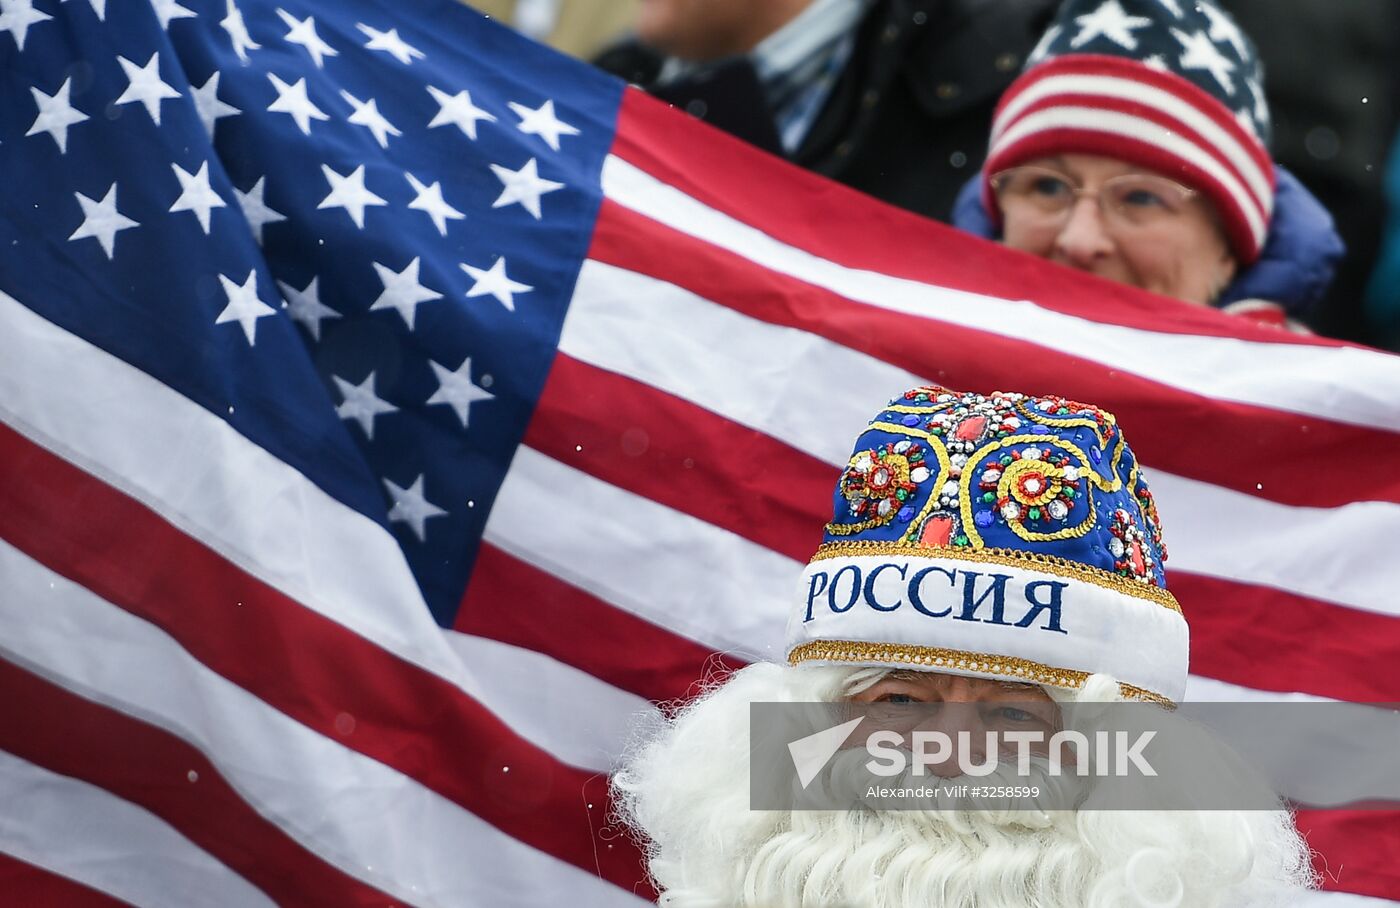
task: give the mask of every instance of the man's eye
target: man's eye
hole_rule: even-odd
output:
[[[996,708],[995,713],[997,717],[1007,721],[1021,723],[1035,720],[1037,717],[1032,713],[1028,711],[1013,707],[1005,706]]]
[[[917,702],[912,695],[905,693],[890,693],[885,695],[881,698],[880,702],[899,704],[911,704]]]

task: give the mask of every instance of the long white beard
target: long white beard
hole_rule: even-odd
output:
[[[661,727],[648,730],[612,781],[623,820],[643,835],[653,878],[666,908],[858,908],[1200,908],[1279,905],[1314,882],[1306,848],[1286,811],[1091,811],[1042,813],[1026,811],[750,811],[749,806],[749,702],[833,702],[871,683],[881,673],[866,669],[757,663],[742,670]],[[1117,682],[1095,675],[1078,697],[1085,700],[1117,700]]]

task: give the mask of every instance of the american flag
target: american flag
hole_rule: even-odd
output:
[[[636,845],[611,820],[605,780],[637,717],[686,692],[716,662],[779,657],[791,586],[819,539],[838,468],[872,408],[915,383],[1060,394],[1113,409],[1150,473],[1171,547],[1172,586],[1193,624],[1193,698],[1400,701],[1400,434],[1400,359],[1356,347],[1288,336],[1062,271],[889,208],[761,154],[444,0],[0,0],[0,692],[0,903],[22,905],[641,905],[650,895]],[[1327,877],[1321,906],[1400,899],[1396,816],[1307,804],[1299,817]]]

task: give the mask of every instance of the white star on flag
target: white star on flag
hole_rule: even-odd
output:
[[[210,233],[210,224],[212,208],[226,207],[226,202],[210,186],[208,173],[209,165],[206,160],[196,174],[190,174],[176,164],[171,165],[182,188],[182,193],[169,210],[173,213],[181,211],[190,211],[194,213],[206,235]]]
[[[425,540],[426,520],[433,517],[446,515],[448,512],[427,501],[422,491],[424,477],[421,473],[408,488],[403,488],[385,477],[382,481],[388,492],[393,504],[387,516],[389,521],[406,523],[420,542]]]
[[[427,89],[439,106],[439,111],[428,124],[429,128],[445,125],[457,125],[472,141],[477,139],[476,123],[480,120],[495,122],[497,117],[474,105],[469,92],[465,89],[460,91],[455,95],[449,95],[433,86],[429,85]]]
[[[439,182],[434,182],[430,185],[423,184],[412,173],[405,173],[405,177],[417,193],[416,199],[409,203],[408,208],[424,211],[432,220],[441,235],[446,237],[448,219],[464,219],[465,215],[447,203],[443,198]]]
[[[490,294],[509,311],[514,311],[513,294],[529,292],[534,289],[531,285],[520,283],[509,278],[506,271],[506,261],[504,257],[498,257],[489,269],[480,269],[464,263],[459,263],[459,267],[474,279],[475,283],[466,293],[467,299]]]
[[[326,319],[341,318],[340,313],[322,303],[319,298],[318,277],[313,277],[309,284],[301,291],[286,282],[277,281],[283,297],[287,302],[287,309],[290,317],[305,327],[315,341],[320,342],[321,321]]]
[[[303,46],[311,56],[317,68],[323,68],[325,57],[338,56],[338,51],[322,39],[317,33],[314,18],[310,16],[303,20],[299,20],[279,7],[276,13],[290,29],[284,38],[288,42]]]
[[[384,33],[362,23],[357,23],[357,28],[370,39],[364,46],[368,49],[384,51],[390,54],[402,63],[410,65],[413,59],[424,59],[425,53],[408,44],[398,35],[397,30],[392,28]]]
[[[329,116],[308,99],[305,77],[298,79],[296,83],[289,85],[281,80],[277,75],[269,72],[268,77],[278,93],[278,98],[267,107],[268,112],[283,112],[291,116],[305,136],[310,134],[310,119],[322,121],[329,120]]]
[[[398,408],[378,397],[375,390],[375,372],[371,371],[366,379],[358,386],[335,375],[330,376],[343,397],[343,402],[337,406],[336,413],[342,419],[350,419],[359,423],[369,440],[374,440],[374,418],[379,415],[397,412]]]
[[[217,120],[223,117],[241,114],[241,110],[218,99],[217,94],[221,73],[215,70],[203,86],[196,87],[191,84],[191,96],[194,101],[200,118],[209,136],[213,137]]]
[[[370,311],[391,308],[397,310],[411,332],[414,327],[416,307],[423,302],[441,299],[442,295],[422,285],[419,281],[420,257],[415,257],[402,272],[397,272],[377,262],[371,262],[384,287],[383,291],[371,306]]]
[[[538,174],[536,159],[532,157],[517,171],[512,171],[505,167],[493,163],[488,166],[503,184],[502,192],[493,203],[492,208],[498,208],[513,204],[519,204],[537,220],[542,217],[540,202],[541,195],[564,188],[565,184],[540,178]]]
[[[34,9],[32,0],[6,0],[0,7],[0,32],[8,32],[14,37],[19,51],[23,52],[29,26],[49,20],[52,16]]]
[[[1027,63],[1033,63],[1043,58],[1050,48],[1059,37],[1063,27],[1057,24],[1049,27],[1043,35],[1027,58]]]
[[[1105,37],[1127,50],[1136,50],[1138,41],[1131,31],[1152,25],[1152,19],[1145,17],[1127,15],[1118,0],[1107,0],[1092,13],[1075,17],[1075,22],[1080,30],[1071,41],[1071,47],[1077,48],[1100,36]]]
[[[1248,54],[1243,34],[1234,21],[1210,1],[1199,2],[1197,8],[1210,21],[1208,37],[1214,42],[1226,41],[1232,45],[1241,60],[1248,60]]]
[[[90,4],[94,11],[99,21],[105,21],[105,14],[106,0],[90,0]],[[62,1],[67,3],[67,0]]]
[[[158,53],[153,53],[145,66],[138,66],[124,57],[118,56],[118,62],[129,80],[128,86],[113,103],[118,105],[141,102],[156,125],[160,124],[160,100],[182,97],[180,93],[171,86],[160,79]]]
[[[261,301],[258,297],[256,286],[256,270],[250,270],[247,278],[241,286],[222,274],[217,275],[227,298],[227,304],[216,319],[216,324],[236,321],[241,325],[250,346],[255,346],[256,323],[259,318],[276,314],[276,310]]]
[[[317,205],[318,209],[341,207],[345,209],[358,228],[363,229],[365,210],[367,206],[385,206],[387,202],[366,188],[364,180],[365,165],[361,165],[348,175],[341,175],[323,163],[322,170],[331,188],[331,192]]]
[[[1207,70],[1227,93],[1234,94],[1233,79],[1231,75],[1236,65],[1225,57],[1205,33],[1197,31],[1189,34],[1173,28],[1172,33],[1183,46],[1183,52],[1180,56],[1178,62],[1183,69]]]
[[[233,0],[227,0],[226,5],[227,12],[225,18],[218,23],[229,35],[235,52],[243,64],[248,63],[248,51],[260,49],[261,45],[252,39],[247,29],[241,12],[236,6]]]
[[[1250,91],[1253,98],[1253,113],[1255,121],[1261,126],[1267,124],[1270,118],[1265,96],[1262,87],[1257,79],[1246,76],[1245,82]]]
[[[194,18],[197,14],[181,5],[175,0],[151,0],[151,4],[159,20],[161,27],[168,31],[170,22],[175,19],[184,18]]]
[[[71,77],[66,79],[57,92],[51,96],[32,86],[30,90],[40,112],[26,134],[28,136],[44,133],[50,134],[57,144],[61,153],[66,153],[67,130],[70,126],[88,120],[88,116],[72,107],[69,101],[71,89]]]
[[[115,236],[118,231],[138,226],[138,222],[119,213],[116,206],[117,185],[114,181],[101,201],[96,201],[88,198],[80,193],[74,193],[84,215],[84,220],[70,236],[69,241],[90,237],[97,239],[109,260],[113,257]]]
[[[265,184],[266,176],[259,178],[246,194],[234,187],[235,195],[259,245],[263,243],[263,227],[268,224],[287,220],[286,216],[268,206],[264,200]]]
[[[454,410],[464,429],[468,428],[470,407],[472,403],[494,399],[494,395],[474,383],[470,378],[471,360],[468,356],[455,372],[430,359],[429,363],[439,382],[439,389],[426,401],[426,405],[447,404]]]
[[[348,118],[348,122],[368,128],[382,148],[387,148],[387,138],[390,134],[398,138],[403,133],[381,115],[373,98],[363,102],[346,91],[341,90],[340,94],[344,100],[355,108],[355,112]]]
[[[522,119],[517,128],[521,133],[539,135],[553,151],[560,150],[560,136],[565,135],[579,135],[579,129],[558,119],[555,114],[553,99],[545,101],[538,109],[531,109],[522,104],[511,102],[507,105]]]

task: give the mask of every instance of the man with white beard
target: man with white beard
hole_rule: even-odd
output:
[[[922,810],[888,810],[871,801],[849,810],[754,810],[750,802],[750,703],[928,704],[934,715],[920,726],[953,736],[1013,726],[1047,731],[1093,725],[1103,703],[1137,701],[1168,707],[1182,699],[1187,673],[1187,626],[1164,581],[1165,550],[1153,498],[1113,416],[1093,406],[1057,398],[1004,393],[981,396],[928,387],[911,390],[882,409],[860,437],[835,492],[835,515],[801,581],[788,630],[787,665],[757,663],[740,670],[645,737],[612,780],[623,817],[643,836],[660,904],[672,908],[827,908],[1091,908],[1286,905],[1314,883],[1307,848],[1280,802],[1267,793],[1272,810],[1095,810],[1103,780],[1070,776],[1054,782],[1074,810],[992,809],[940,802]],[[1222,751],[1215,780],[1222,792],[1260,785]],[[827,766],[834,773],[867,757],[865,750],[846,750]],[[955,781],[956,760],[932,766],[936,781]]]

